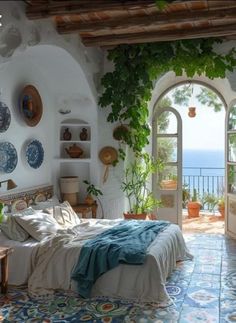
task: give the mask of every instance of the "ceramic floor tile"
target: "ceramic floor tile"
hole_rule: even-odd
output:
[[[175,284],[166,284],[166,289],[169,295],[172,299],[174,301],[178,299],[183,300],[186,294],[187,289],[187,285],[185,288],[183,285]]]
[[[219,266],[220,266],[222,261],[221,256],[215,256],[210,254],[212,253],[210,253],[206,255],[202,255],[196,256],[194,260],[195,260],[196,264],[200,263],[201,264],[213,264]]]
[[[224,323],[229,322],[236,322],[236,301],[228,300],[223,300],[225,301],[221,301],[220,316],[220,322]]]
[[[222,274],[221,279],[222,287],[232,288],[236,289],[236,270],[231,270],[227,271],[228,272]]]
[[[218,308],[219,304],[219,290],[215,289],[210,289],[199,287],[189,287],[183,304],[187,304],[192,307],[214,308]]]
[[[200,287],[214,289],[220,289],[221,282],[221,278],[220,275],[202,274],[193,274],[191,280],[189,287]]]
[[[195,268],[194,269],[194,273],[210,274],[214,274],[219,275],[221,271],[221,267],[220,266],[216,266],[213,264],[209,265],[211,264],[205,265],[207,264],[196,264]]]
[[[198,323],[196,322],[218,323],[219,321],[219,310],[217,309],[212,309],[206,308],[208,309],[201,308],[197,308],[184,305],[182,310],[180,314],[180,318],[179,323]]]
[[[236,301],[236,289],[232,288],[222,287],[220,295],[220,298],[221,302],[229,300]]]

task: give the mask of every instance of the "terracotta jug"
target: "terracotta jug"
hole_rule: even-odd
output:
[[[80,140],[82,141],[86,141],[88,137],[88,133],[86,128],[82,128],[81,132],[80,133]]]
[[[70,130],[69,132],[69,128],[66,128],[63,134],[63,140],[71,140],[71,135],[72,137]]]

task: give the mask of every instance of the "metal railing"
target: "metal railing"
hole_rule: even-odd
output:
[[[183,184],[183,188],[185,188],[190,192],[191,197],[195,188],[199,198],[203,205],[204,209],[208,210],[212,208],[210,204],[206,202],[204,204],[204,200],[207,196],[218,199],[223,196],[224,192],[225,183],[224,168],[190,167],[183,167],[183,176],[182,180]]]

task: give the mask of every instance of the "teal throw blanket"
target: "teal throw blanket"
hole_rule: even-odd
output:
[[[139,265],[143,264],[147,253],[147,249],[150,244],[160,232],[164,230],[170,223],[166,221],[148,221],[132,220],[130,221],[124,221],[112,228],[105,231],[97,236],[93,239],[87,241],[82,248],[81,251],[78,262],[73,271],[71,278],[78,282],[78,292],[83,297],[90,297],[90,294],[93,284],[100,275],[117,266],[121,263]]]

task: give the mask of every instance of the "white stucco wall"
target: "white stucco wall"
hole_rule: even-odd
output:
[[[60,173],[60,162],[58,162],[59,130],[60,122],[67,118],[75,118],[84,120],[90,124],[92,131],[91,156],[91,163],[86,165],[87,169],[88,179],[97,184],[99,180],[97,150],[98,152],[97,109],[97,82],[101,68],[102,52],[98,49],[88,49],[84,47],[77,36],[62,37],[57,33],[51,20],[29,21],[24,15],[25,5],[22,1],[1,1],[0,6],[0,12],[2,16],[0,31],[0,86],[3,100],[10,109],[12,118],[10,126],[6,132],[0,134],[0,142],[8,141],[15,145],[18,153],[18,164],[14,171],[9,174],[0,173],[1,180],[12,178],[19,186],[14,191],[42,184],[53,183],[57,186]],[[29,84],[34,85],[40,93],[43,104],[43,117],[36,127],[27,126],[19,113],[19,99],[22,89]],[[44,161],[39,169],[31,169],[25,160],[25,143],[32,139],[37,139],[42,142],[45,154]],[[58,112],[62,110],[68,109],[72,112],[65,116]],[[74,174],[79,176],[79,167]],[[5,193],[5,186],[0,191]]]

